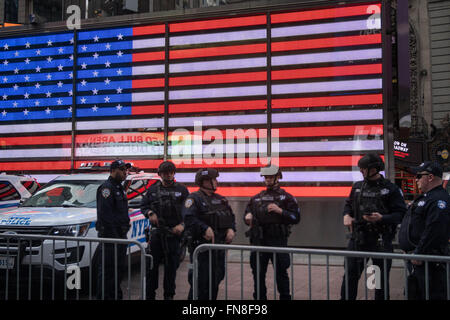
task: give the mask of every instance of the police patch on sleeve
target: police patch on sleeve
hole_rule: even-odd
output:
[[[194,201],[190,198],[185,201],[185,206],[186,208],[190,208],[192,206],[193,202]]]
[[[111,190],[108,188],[104,188],[102,191],[102,195],[105,199],[109,197],[111,193]]]
[[[444,209],[448,206],[447,205],[446,201],[440,200],[439,200],[437,204],[437,205],[440,209]]]

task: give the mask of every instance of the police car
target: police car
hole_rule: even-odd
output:
[[[30,197],[40,186],[38,182],[33,178],[29,176],[19,175],[8,175],[4,173],[0,173],[0,209],[13,207],[17,207],[20,202]]]
[[[88,267],[93,260],[98,242],[82,242],[83,237],[97,237],[95,226],[97,214],[96,205],[96,190],[108,178],[109,173],[81,173],[59,176],[48,183],[18,207],[0,212],[0,269],[13,269],[18,260],[22,266],[33,265],[40,268],[59,271],[65,270],[67,264],[75,264],[81,268]],[[129,214],[131,227],[127,238],[139,241],[146,247],[144,230],[150,222],[141,214],[139,207],[141,197],[151,185],[160,179],[156,174],[140,172],[129,174],[124,182],[124,186],[129,200]],[[21,248],[16,241],[2,239],[1,233],[61,236],[69,236],[80,241],[55,241],[51,240],[33,241],[30,248],[29,241],[23,241]],[[131,254],[138,250],[137,246],[130,245]]]

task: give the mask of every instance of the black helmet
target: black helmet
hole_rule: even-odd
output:
[[[176,172],[176,168],[174,164],[172,162],[168,161],[163,161],[159,166],[157,171],[158,175],[159,175],[164,172]]]
[[[262,167],[260,170],[260,175],[263,176],[278,176],[280,180],[281,178],[282,180],[282,173],[279,167],[268,165],[270,166]]]
[[[382,159],[378,154],[374,153],[369,153],[365,155],[358,161],[358,167],[360,168],[367,169],[371,170],[369,169],[375,168],[378,172],[382,171],[386,168]]]
[[[201,187],[202,185],[203,180],[209,179],[213,179],[218,177],[219,175],[218,171],[216,169],[210,168],[202,168],[197,171],[195,177],[195,184]]]

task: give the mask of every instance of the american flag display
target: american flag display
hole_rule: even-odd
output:
[[[39,35],[0,39],[0,58],[2,62],[0,66],[1,81],[0,88],[1,99],[0,104],[0,143],[2,147],[0,151],[1,171],[66,170],[70,169],[71,145],[71,129],[73,90],[74,37],[72,33],[66,33]]]
[[[0,166],[2,171],[33,171],[40,174],[51,174],[71,169],[71,158],[76,169],[82,162],[104,161],[121,158],[147,171],[154,170],[165,156],[177,164],[177,181],[193,186],[195,170],[208,165],[219,169],[220,193],[226,196],[252,196],[263,188],[258,169],[266,164],[271,151],[272,161],[283,169],[282,183],[287,191],[298,197],[346,197],[354,180],[360,180],[361,175],[355,166],[362,155],[369,151],[384,153],[381,11],[380,2],[370,3],[175,22],[164,24],[79,31],[76,35],[70,32],[11,39],[0,39],[0,103],[0,142]],[[169,138],[164,141],[165,129]],[[75,134],[72,142],[72,126]]]
[[[165,25],[85,31],[80,32],[78,38],[77,127],[75,156],[80,159],[89,159],[93,157],[125,157],[153,159],[158,161],[146,161],[142,168],[155,168],[164,156],[164,119]],[[114,130],[115,133],[104,134],[105,130]]]

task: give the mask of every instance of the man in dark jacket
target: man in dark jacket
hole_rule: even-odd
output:
[[[218,185],[217,178],[219,174],[217,170],[210,168],[205,168],[197,171],[195,178],[195,184],[199,186],[199,190],[190,194],[185,202],[183,213],[186,229],[192,236],[193,241],[190,247],[191,259],[192,264],[192,253],[195,247],[203,243],[230,244],[235,236],[235,216],[226,198],[215,192]],[[222,250],[212,250],[212,281],[211,285],[212,291],[209,290],[209,251],[202,252],[198,256],[198,262],[199,268],[198,277],[198,300],[217,300],[219,284],[224,279],[225,273],[225,252]],[[193,298],[192,278],[193,272],[189,269],[188,280],[191,286],[188,298],[189,300]]]
[[[266,189],[258,194],[251,198],[246,208],[244,216],[244,222],[252,228],[247,233],[250,237],[250,243],[254,245],[281,247],[286,247],[288,243],[288,239],[291,225],[299,223],[300,219],[300,210],[295,198],[279,186],[279,181],[282,177],[282,174],[278,167],[272,166],[261,168],[261,176],[263,176]],[[266,278],[266,274],[269,261],[272,260],[276,270],[276,276],[278,291],[280,295],[280,300],[291,300],[291,295],[289,289],[289,279],[287,271],[290,265],[290,259],[289,254],[276,253],[276,263],[273,262],[274,254],[267,252],[259,253],[259,279],[256,252],[251,252],[250,260],[254,281],[254,299],[267,300]]]
[[[380,171],[384,170],[384,162],[378,154],[370,153],[359,159],[358,166],[365,180],[354,183],[349,197],[345,203],[343,215],[344,226],[349,227],[352,233],[347,249],[354,251],[371,251],[393,253],[392,241],[395,236],[397,227],[406,211],[406,207],[403,196],[399,188],[381,175]],[[363,258],[348,258],[345,267],[348,274],[348,279],[344,276],[341,288],[341,299],[355,300],[357,296],[358,281],[365,267]],[[386,289],[384,285],[384,261],[380,259],[373,259],[373,264],[379,267],[381,272],[381,288],[375,290],[375,300],[389,299],[389,273],[392,261],[388,258],[386,274],[388,279]],[[348,282],[348,291],[346,288]]]
[[[126,192],[123,188],[122,183],[127,177],[127,170],[131,167],[131,163],[126,163],[122,160],[115,160],[110,167],[110,176],[97,190],[97,214],[96,229],[100,238],[108,238],[127,239],[127,234],[130,227],[130,220],[128,214],[128,204]],[[117,261],[115,258],[115,245],[112,243],[99,244],[99,250],[97,256],[99,269],[99,273],[97,289],[97,299],[122,299],[122,292],[120,285],[126,266],[126,245],[117,245]],[[104,266],[102,266],[103,254],[101,253],[104,249]],[[116,263],[117,265],[117,280],[115,276]]]
[[[180,247],[180,242],[184,229],[184,225],[182,217],[182,209],[185,200],[189,193],[186,187],[174,181],[176,169],[175,165],[169,161],[163,161],[158,168],[158,174],[162,179],[151,186],[143,198],[141,204],[141,211],[145,216],[149,218],[151,226],[150,235],[150,253],[153,258],[153,269],[147,268],[147,275],[146,296],[148,300],[155,300],[155,292],[158,287],[158,274],[160,262],[164,262],[164,300],[172,300],[175,294],[176,271],[179,265]]]
[[[450,228],[450,196],[442,186],[442,181],[443,171],[439,163],[427,161],[412,169],[416,176],[417,185],[423,194],[416,199],[410,206],[407,213],[404,217],[400,228],[399,239],[400,248],[407,253],[422,255],[439,255],[448,256],[448,251]],[[429,299],[447,299],[446,288],[447,281],[445,263],[429,262],[428,264],[429,278]],[[408,298],[422,299],[426,299],[425,266],[425,262],[418,260],[411,260],[410,268],[417,279],[418,289],[417,296]]]

